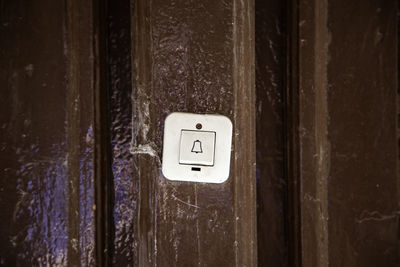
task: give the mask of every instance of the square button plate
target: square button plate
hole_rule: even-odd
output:
[[[221,115],[207,115],[175,112],[168,115],[165,121],[163,147],[162,173],[168,180],[213,183],[221,183],[227,180],[229,176],[231,153],[232,131],[232,124],[229,118]],[[212,141],[214,141],[214,149],[212,149]]]

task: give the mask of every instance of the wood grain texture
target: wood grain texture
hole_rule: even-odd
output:
[[[73,265],[94,265],[95,230],[93,205],[94,201],[94,151],[93,58],[92,4],[88,2],[79,4],[75,1],[62,2],[58,1],[44,1],[33,3],[22,1],[0,1],[0,80],[2,84],[1,93],[1,163],[0,201],[2,217],[1,229],[0,265],[8,266]]]
[[[397,169],[396,121],[397,59],[397,1],[309,1],[299,1],[299,36],[298,40],[299,76],[299,151],[302,252],[302,266],[398,266],[397,215],[398,184]]]
[[[398,239],[398,200],[399,192],[397,186],[397,157],[398,153],[397,138],[397,105],[396,96],[398,73],[398,19],[397,15],[398,5],[397,1],[357,1],[350,3],[331,1],[329,5],[329,17],[328,24],[331,34],[331,40],[329,50],[330,59],[328,63],[328,98],[330,119],[328,129],[332,152],[330,164],[329,195],[329,227],[330,261],[332,265],[375,266],[398,266],[400,261],[398,257],[399,246]]]
[[[294,223],[287,220],[288,208],[288,187],[291,182],[285,170],[285,121],[284,114],[285,100],[287,43],[286,45],[287,29],[286,23],[287,17],[287,3],[283,1],[269,0],[255,0],[255,45],[256,57],[255,64],[256,86],[256,150],[257,172],[257,226],[258,266],[287,266],[289,246],[287,228]]]
[[[328,242],[328,190],[327,185],[329,172],[330,148],[327,138],[327,125],[329,117],[327,109],[327,68],[329,37],[327,21],[327,1],[303,1],[300,3],[299,20],[306,20],[299,30],[299,71],[300,75],[299,86],[299,109],[300,115],[299,124],[301,178],[302,222],[302,246],[303,258],[305,266],[328,266],[329,259]]]
[[[253,46],[253,2],[206,1],[194,2],[157,1],[134,1],[133,8],[133,104],[133,138],[131,150],[136,168],[135,180],[139,189],[137,213],[137,244],[138,266],[256,266],[255,175],[255,144]],[[222,184],[201,184],[168,181],[161,174],[161,154],[164,118],[173,111],[201,113],[217,113],[230,117],[234,125],[234,137],[230,179]]]

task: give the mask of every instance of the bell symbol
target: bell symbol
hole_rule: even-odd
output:
[[[198,153],[203,153],[201,143],[199,140],[195,140],[197,141],[194,141],[193,146],[191,152]]]

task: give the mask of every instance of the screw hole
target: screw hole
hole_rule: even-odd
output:
[[[197,123],[196,126],[197,129],[202,129],[202,124],[201,123]]]

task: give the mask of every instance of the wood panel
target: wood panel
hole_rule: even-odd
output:
[[[15,1],[0,1],[0,79],[2,86],[0,92],[0,119],[1,131],[0,170],[1,174],[0,187],[0,207],[2,219],[0,226],[0,264],[8,266],[71,265],[91,265],[95,263],[94,252],[95,242],[94,211],[94,133],[93,84],[94,70],[93,66],[94,54],[93,48],[92,7],[90,3],[82,4],[75,1],[43,1],[37,2]]]
[[[299,36],[298,40],[299,80],[299,162],[301,185],[301,214],[302,262],[304,266],[398,266],[398,197],[396,119],[396,100],[398,65],[397,60],[397,1],[307,1],[299,1]]]
[[[133,140],[131,149],[134,159],[134,183],[138,184],[137,228],[134,234],[137,246],[137,264],[143,266],[254,266],[256,262],[255,167],[255,143],[253,45],[253,6],[251,1],[208,1],[194,2],[158,1],[133,1],[133,102]],[[164,118],[173,111],[222,114],[231,118],[234,124],[234,134],[230,180],[222,184],[213,184],[170,182],[163,177],[161,171],[161,154]]]

